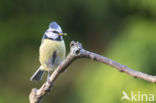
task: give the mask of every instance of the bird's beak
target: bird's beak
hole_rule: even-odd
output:
[[[67,33],[59,33],[60,36],[67,36]]]

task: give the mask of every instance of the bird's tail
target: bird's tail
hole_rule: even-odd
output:
[[[30,79],[31,81],[35,80],[33,81],[40,81],[41,80],[43,76],[45,71],[40,69],[42,68],[41,67],[37,69],[35,73],[34,73]]]

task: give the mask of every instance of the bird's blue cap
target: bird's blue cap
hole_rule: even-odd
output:
[[[50,28],[57,29],[60,27],[56,22],[51,22],[49,26]]]

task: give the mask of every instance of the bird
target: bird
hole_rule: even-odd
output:
[[[65,57],[66,53],[65,43],[63,39],[64,38],[62,37],[67,35],[67,33],[63,33],[61,28],[59,24],[56,22],[51,22],[49,25],[49,27],[45,32],[42,38],[41,43],[39,50],[39,61],[41,65],[40,66],[32,76],[30,79],[32,81],[41,81],[43,76],[46,71],[48,72],[47,80],[49,83],[50,79],[49,81],[50,74],[50,71],[54,71],[58,66],[59,65],[61,64]]]

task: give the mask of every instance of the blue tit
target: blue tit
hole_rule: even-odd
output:
[[[66,53],[65,42],[64,44],[63,36],[67,34],[65,33],[63,33],[61,27],[55,22],[51,22],[48,29],[46,31],[43,36],[39,50],[39,60],[41,65],[37,70],[32,76],[30,79],[31,80],[40,81],[42,78],[45,71],[47,71],[48,73],[48,75],[47,80],[49,77],[49,72],[54,70],[55,69],[57,68],[60,63],[64,60]]]

